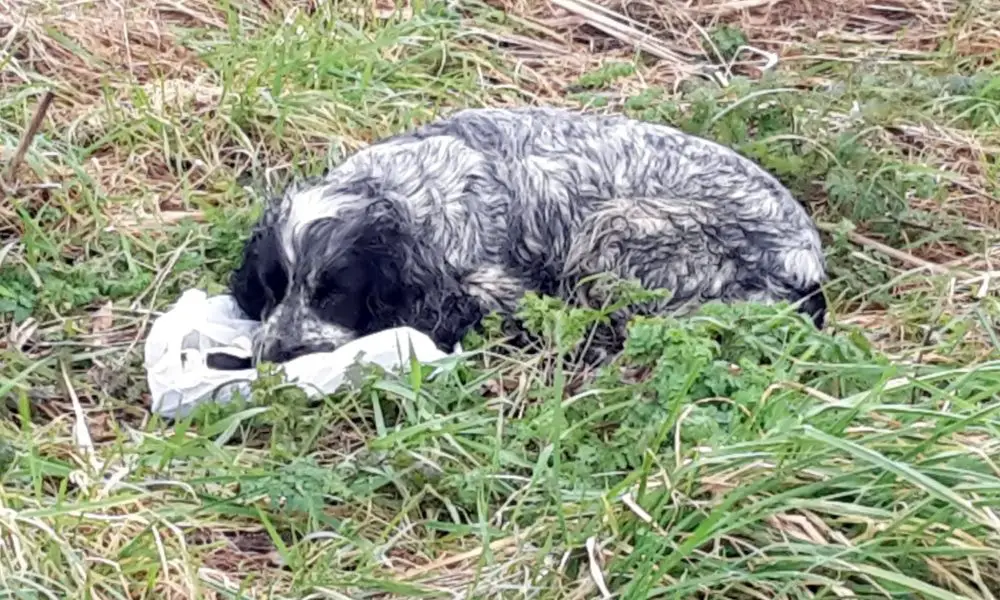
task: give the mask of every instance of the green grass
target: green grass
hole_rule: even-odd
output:
[[[204,0],[180,14],[135,12],[130,50],[135,69],[109,68],[93,23],[112,18],[93,7],[96,22],[48,11],[28,19],[0,54],[0,147],[15,147],[44,88],[54,86],[59,98],[0,207],[0,383],[0,598],[590,598],[609,592],[616,598],[994,598],[1000,586],[1000,375],[997,299],[988,282],[1000,218],[996,207],[1000,72],[986,57],[961,54],[958,42],[990,8],[981,2],[941,24],[939,44],[911,60],[834,61],[819,49],[762,76],[732,76],[728,86],[692,79],[675,88],[647,59],[628,52],[546,84],[488,37],[542,35],[515,16],[479,6],[416,2],[412,18],[373,20],[353,11],[360,3],[320,4],[314,11],[226,0]],[[534,101],[621,111],[715,139],[750,155],[785,181],[823,225],[830,269],[831,325],[821,333],[783,307],[708,307],[687,320],[647,319],[635,323],[625,352],[603,368],[587,368],[562,359],[603,315],[531,297],[522,310],[540,340],[535,347],[500,351],[496,332],[468,341],[478,354],[437,377],[367,372],[359,385],[311,404],[273,372],[258,381],[251,398],[168,424],[148,413],[141,344],[151,319],[190,286],[220,293],[262,196],[292,178],[318,172],[365,143],[426,121],[446,107],[527,104]],[[733,22],[706,33],[726,60],[762,36]],[[77,400],[94,445],[92,454],[75,440]],[[158,209],[190,218],[160,222],[150,215]],[[111,322],[94,316],[110,300]],[[864,52],[889,52],[872,41]]]

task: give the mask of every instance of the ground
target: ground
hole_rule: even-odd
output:
[[[996,598],[1000,591],[1000,365],[993,260],[998,258],[1000,142],[999,0],[563,0],[415,1],[411,4],[277,0],[0,1],[0,431],[0,596],[16,598],[493,598]],[[538,347],[500,350],[493,334],[468,340],[479,356],[434,378],[426,368],[406,377],[367,372],[357,385],[312,405],[267,372],[250,399],[172,423],[151,416],[141,354],[150,321],[190,286],[219,293],[262,197],[293,177],[311,174],[374,139],[426,121],[447,107],[548,104],[623,112],[719,140],[756,159],[791,188],[822,227],[830,266],[830,322],[822,333],[781,307],[711,307],[687,320],[637,321],[624,355],[593,369],[558,358],[602,315],[531,298],[522,314],[538,333]],[[47,90],[55,94],[35,136],[26,132]]]

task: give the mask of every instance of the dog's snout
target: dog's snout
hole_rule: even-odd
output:
[[[337,325],[323,321],[315,315],[301,309],[290,309],[286,306],[279,306],[254,336],[253,345],[256,362],[284,363],[307,354],[332,351],[354,338],[353,332]]]
[[[310,353],[312,349],[306,345],[295,341],[287,340],[280,338],[273,338],[263,343],[258,354],[258,360],[262,362],[283,363],[303,355]]]

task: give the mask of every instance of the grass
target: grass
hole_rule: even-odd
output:
[[[993,261],[997,258],[1000,71],[995,60],[997,2],[749,2],[633,3],[600,11],[588,2],[417,2],[390,16],[381,3],[214,0],[72,4],[0,1],[0,154],[9,161],[45,89],[57,97],[20,168],[4,177],[0,207],[0,555],[0,597],[21,598],[804,598],[996,598],[1000,587],[1000,368]],[[206,407],[184,421],[168,424],[149,414],[140,350],[151,319],[188,287],[220,292],[261,197],[293,177],[317,172],[365,143],[430,119],[445,108],[535,103],[621,111],[716,139],[751,156],[783,179],[823,227],[830,267],[831,324],[820,333],[782,307],[708,307],[690,319],[635,322],[626,352],[599,369],[559,360],[602,315],[531,297],[522,312],[540,339],[537,346],[498,353],[496,333],[468,341],[478,356],[435,377],[367,373],[360,385],[311,404],[271,372],[245,402]]]

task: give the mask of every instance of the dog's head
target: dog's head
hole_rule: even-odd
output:
[[[332,350],[360,336],[372,333],[385,324],[386,316],[398,314],[412,301],[413,290],[404,283],[407,230],[403,225],[397,204],[384,199],[372,200],[372,195],[326,186],[318,186],[305,191],[292,191],[268,207],[244,247],[243,262],[233,274],[230,288],[239,305],[250,317],[264,322],[253,345],[255,355],[259,361],[283,362],[304,354]]]

